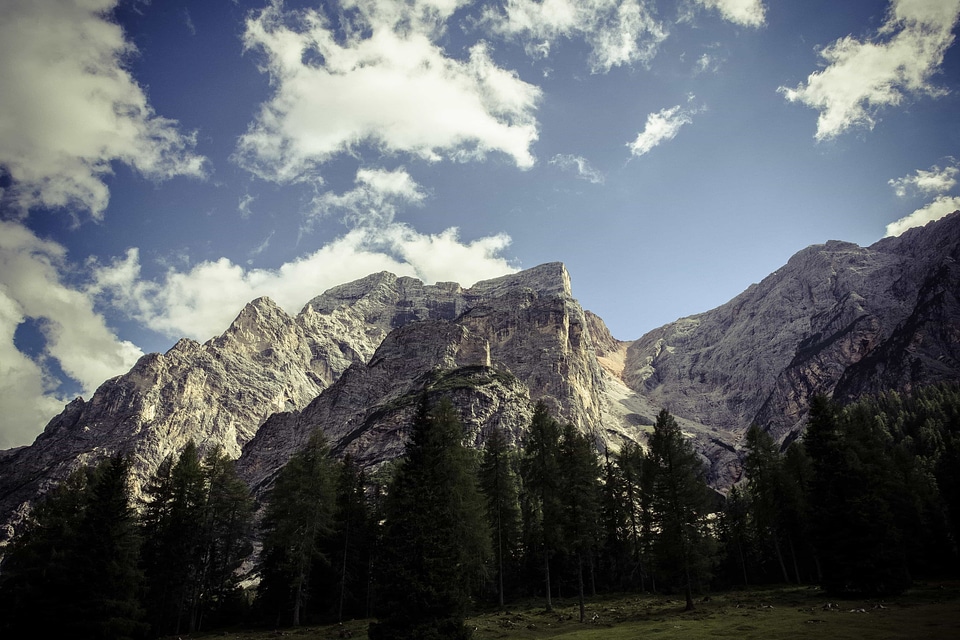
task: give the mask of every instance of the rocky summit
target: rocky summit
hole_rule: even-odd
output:
[[[279,468],[316,428],[323,430],[336,454],[351,454],[368,468],[401,455],[412,413],[421,395],[451,397],[473,443],[480,444],[488,430],[498,427],[520,442],[536,401],[543,400],[557,416],[587,432],[600,449],[615,448],[627,439],[643,443],[661,407],[674,414],[709,466],[709,480],[721,489],[740,478],[739,445],[745,430],[755,422],[785,443],[802,433],[810,396],[823,393],[844,401],[887,389],[903,390],[960,377],[960,212],[868,247],[833,241],[802,250],[775,272],[717,309],[675,321],[632,341],[615,340],[599,317],[582,309],[573,296],[569,274],[561,263],[551,263],[463,288],[455,283],[429,284],[384,272],[330,289],[313,299],[293,318],[266,297],[249,303],[222,335],[202,344],[183,339],[166,353],[145,355],[128,373],[103,383],[90,400],[76,399],[54,418],[31,446],[0,453],[0,538],[8,538],[32,501],[79,466],[118,452],[132,456],[135,495],[166,455],[178,452],[192,438],[204,451],[218,446],[237,459],[242,475],[256,491],[268,486]]]

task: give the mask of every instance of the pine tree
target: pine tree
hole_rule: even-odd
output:
[[[505,600],[504,574],[511,563],[519,546],[520,530],[520,515],[518,479],[514,471],[514,453],[501,430],[494,428],[488,434],[485,442],[479,472],[480,488],[485,497],[487,518],[492,534],[492,547],[495,555],[498,604],[502,610]]]
[[[890,444],[890,434],[879,427],[875,417],[861,404],[844,410],[828,399],[817,397],[811,403],[809,423],[804,442],[812,462],[813,472],[810,489],[812,528],[817,552],[821,560],[822,577],[821,586],[830,593],[892,594],[902,592],[910,582],[903,545],[902,532],[896,517],[892,502],[907,491],[885,450]]]
[[[673,575],[684,591],[687,611],[694,608],[692,594],[694,581],[707,578],[713,558],[713,541],[707,528],[707,516],[710,510],[710,494],[704,479],[703,465],[689,443],[683,436],[675,419],[665,409],[658,416],[650,442],[650,457],[656,467],[653,510],[657,530],[656,555],[658,563],[665,572]]]
[[[337,620],[342,621],[345,615],[365,618],[369,578],[371,554],[374,541],[373,521],[366,495],[366,477],[353,458],[348,455],[339,466],[336,493],[335,533],[332,541],[334,547],[331,554],[334,560],[334,568],[337,572]]]
[[[539,555],[545,586],[546,610],[552,612],[551,558],[562,547],[562,528],[563,507],[560,497],[560,480],[559,451],[561,432],[560,425],[552,418],[543,402],[537,402],[523,449],[521,464],[521,476],[523,487],[522,500],[525,546],[531,553]]]
[[[560,495],[562,510],[561,526],[563,543],[567,550],[575,556],[578,582],[578,598],[580,623],[585,617],[583,570],[584,558],[591,559],[598,533],[600,487],[599,480],[600,471],[595,451],[591,442],[571,424],[564,426],[559,458],[560,482]]]
[[[472,575],[476,576],[489,552],[489,532],[486,526],[483,502],[477,486],[474,455],[463,445],[463,429],[452,405],[445,398],[430,412],[424,396],[419,406],[403,461],[389,487],[384,506],[385,523],[378,568],[378,620],[370,626],[369,635],[372,640],[453,640],[470,637],[471,633],[464,624]]]
[[[23,531],[13,542],[5,557],[0,575],[0,606],[3,614],[0,626],[11,637],[82,637],[97,640],[121,640],[140,636],[144,630],[139,600],[141,577],[138,567],[140,543],[129,501],[128,462],[120,455],[76,472],[44,498],[33,511]]]
[[[336,488],[336,467],[323,434],[316,430],[303,449],[290,458],[278,475],[268,497],[263,523],[263,548],[260,560],[261,583],[258,592],[259,607],[267,614],[274,616],[276,624],[300,625],[304,611],[310,602],[311,590],[311,576],[317,568],[331,569],[330,556],[324,552],[334,531]]]
[[[747,477],[756,536],[759,541],[767,542],[772,548],[784,582],[790,581],[782,549],[781,539],[787,536],[782,526],[785,517],[781,510],[784,506],[784,481],[780,453],[772,437],[754,424],[748,430],[746,436],[746,453],[743,464],[744,473]]]
[[[243,608],[237,571],[252,551],[253,499],[247,486],[238,476],[233,461],[217,446],[202,459],[202,470],[206,492],[202,514],[200,538],[195,559],[199,569],[194,593],[192,597],[193,611],[191,628],[200,631],[204,615],[215,623],[227,616],[239,614]]]
[[[189,441],[177,459],[172,455],[163,461],[145,489],[146,500],[141,521],[141,530],[144,538],[143,563],[147,586],[148,620],[155,635],[193,631],[196,623],[194,602],[201,571],[197,558],[200,545],[206,492],[205,481],[197,447],[193,441]]]

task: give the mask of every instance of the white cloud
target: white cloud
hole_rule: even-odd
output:
[[[960,209],[960,197],[954,196],[940,196],[932,202],[908,215],[886,226],[886,237],[898,236],[908,229],[924,225],[928,223],[942,218]]]
[[[458,4],[453,2],[379,3],[368,0],[360,2],[342,2],[341,22],[346,25],[344,40],[338,37],[324,15],[311,9],[288,14],[278,1],[247,20],[244,47],[262,52],[275,92],[238,143],[237,160],[243,167],[266,179],[279,182],[318,181],[319,166],[337,154],[353,152],[362,144],[372,144],[387,153],[403,153],[433,162],[445,158],[457,161],[481,159],[491,152],[502,152],[523,169],[535,164],[529,148],[539,135],[534,114],[541,91],[493,62],[487,45],[482,42],[471,47],[466,61],[448,57],[436,41],[442,36],[444,23]]]
[[[399,205],[419,205],[425,200],[426,194],[404,169],[391,170],[361,168],[355,177],[356,188],[342,194],[327,192],[316,197],[313,201],[313,207],[317,213],[343,212],[346,223],[356,226],[364,224],[383,225],[392,222]]]
[[[437,235],[421,234],[404,225],[394,223],[381,228],[365,227],[354,229],[315,252],[283,265],[278,269],[246,269],[225,258],[204,262],[184,271],[171,268],[159,282],[140,278],[139,252],[135,248],[112,264],[95,269],[96,291],[152,329],[172,337],[185,336],[203,340],[223,331],[246,303],[260,296],[269,296],[290,313],[295,313],[312,297],[332,286],[384,270],[417,277],[427,282],[456,281],[467,286],[478,280],[499,276],[516,270],[500,254],[509,243],[509,237],[500,234],[465,243],[458,238],[456,229],[449,229]]]
[[[876,122],[876,115],[882,108],[899,105],[906,95],[926,94],[936,96],[944,92],[931,82],[943,61],[944,54],[954,41],[953,29],[960,17],[960,0],[893,0],[886,21],[873,38],[862,41],[852,36],[842,38],[822,49],[820,55],[827,65],[823,70],[814,72],[796,88],[780,87],[779,91],[791,102],[799,102],[820,111],[815,138],[819,141],[833,138],[854,127],[872,128]]]
[[[133,344],[119,340],[107,326],[103,316],[95,309],[92,297],[86,292],[63,284],[61,272],[68,270],[65,248],[56,243],[40,239],[19,223],[0,220],[0,410],[3,414],[5,427],[0,433],[0,447],[26,444],[61,407],[65,399],[56,395],[57,382],[45,370],[45,361],[54,359],[65,374],[81,384],[83,394],[89,396],[103,380],[127,371],[143,353]],[[13,340],[16,329],[27,318],[38,320],[46,342],[41,357],[34,359],[19,351]]]
[[[941,168],[935,165],[928,170],[918,170],[912,175],[889,180],[888,184],[893,187],[898,197],[906,197],[912,193],[918,193],[926,195],[942,194],[952,189],[957,183],[957,176],[960,170],[956,165]]]
[[[697,111],[684,109],[678,105],[648,115],[644,130],[640,132],[635,140],[626,144],[634,156],[641,156],[649,152],[658,145],[675,137],[683,126],[692,122],[692,117]]]
[[[492,8],[486,8],[481,23],[493,33],[502,36],[520,38],[529,56],[539,58],[548,56],[555,41],[561,39],[583,38],[591,49],[589,62],[594,73],[606,73],[614,67],[637,63],[648,64],[655,56],[660,44],[667,38],[667,32],[663,24],[654,18],[652,4],[644,0],[524,0],[506,0],[502,11]]]
[[[572,170],[576,172],[578,177],[588,181],[593,184],[603,184],[605,180],[603,173],[593,168],[585,158],[569,154],[556,154],[548,163],[557,166],[564,170]]]
[[[177,122],[156,115],[142,90],[123,64],[136,51],[118,26],[108,19],[118,0],[7,0],[0,23],[0,73],[0,166],[8,171],[14,182],[4,195],[24,216],[31,207],[65,207],[88,211],[96,218],[101,218],[110,198],[105,180],[114,161],[128,165],[147,178],[159,180],[178,175],[204,176],[204,158],[194,154],[195,137],[181,132]]]
[[[753,27],[763,26],[765,22],[765,8],[762,0],[695,0],[696,3],[708,9],[716,9],[725,20],[744,26]]]

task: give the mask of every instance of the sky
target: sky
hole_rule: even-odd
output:
[[[245,303],[266,294],[291,313],[331,286],[383,270],[433,281],[473,282],[553,261],[565,262],[579,303],[602,317],[618,339],[634,339],[665,323],[718,306],[775,270],[803,247],[836,239],[866,245],[960,209],[960,57],[955,42],[960,0],[396,0],[293,1],[257,0],[4,0],[0,25],[0,449],[29,444],[65,403],[129,369],[143,353],[166,351],[182,336],[204,341],[223,332]]]

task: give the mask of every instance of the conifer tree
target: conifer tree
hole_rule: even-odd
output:
[[[304,449],[293,455],[280,471],[269,494],[263,522],[263,548],[260,561],[261,584],[258,593],[259,606],[265,614],[273,616],[276,624],[300,625],[305,607],[309,604],[311,595],[311,578],[316,568],[331,569],[330,556],[325,552],[334,529],[336,490],[336,468],[323,434],[318,430],[313,433]]]
[[[345,615],[365,617],[372,547],[374,540],[373,521],[366,495],[366,476],[349,454],[339,465],[336,492],[335,534],[332,540],[333,548],[334,570],[338,572],[337,613],[337,620],[342,621]]]
[[[585,611],[584,600],[584,559],[591,560],[598,532],[600,487],[599,482],[600,469],[592,443],[570,423],[564,427],[559,458],[560,484],[560,498],[563,511],[561,521],[563,543],[567,550],[575,556],[578,582],[579,621],[584,622]]]
[[[170,455],[163,461],[145,489],[146,501],[141,519],[141,529],[144,540],[142,559],[147,585],[148,620],[155,635],[193,631],[196,622],[194,601],[201,570],[197,558],[201,535],[206,492],[202,468],[196,444],[191,439],[178,457]]]
[[[505,600],[504,574],[514,557],[519,544],[521,519],[520,515],[518,479],[514,470],[514,451],[509,445],[501,430],[494,428],[489,433],[484,444],[483,454],[479,470],[480,487],[485,497],[487,518],[492,535],[492,548],[495,556],[498,605],[503,608]]]
[[[545,404],[541,401],[536,405],[524,446],[521,464],[521,477],[523,486],[522,505],[525,545],[530,552],[539,556],[539,562],[542,567],[545,587],[545,601],[547,612],[552,610],[551,558],[562,547],[562,529],[563,507],[560,497],[560,479],[559,452],[561,433],[560,425],[551,417]]]
[[[782,548],[781,539],[787,535],[782,526],[786,518],[783,512],[785,492],[781,458],[779,450],[771,436],[754,424],[748,430],[746,436],[746,453],[743,464],[743,469],[748,481],[753,518],[757,539],[768,543],[773,550],[784,582],[790,582]]]
[[[24,529],[7,551],[0,574],[0,625],[5,637],[80,637],[98,640],[122,640],[141,636],[143,630],[140,597],[141,574],[138,569],[140,543],[132,510],[129,504],[128,462],[120,455],[74,473],[44,498],[33,511]]]
[[[203,617],[209,615],[214,623],[229,615],[237,615],[243,610],[237,571],[244,561],[252,552],[253,500],[248,487],[238,476],[234,462],[217,446],[202,459],[202,469],[206,493],[202,515],[200,539],[195,559],[199,568],[192,601],[194,607],[191,627],[200,631]]]
[[[463,429],[452,405],[445,399],[429,412],[425,396],[420,403],[406,448],[405,457],[389,487],[384,506],[385,523],[378,563],[378,621],[370,625],[369,636],[374,640],[455,640],[470,637],[471,633],[464,623],[469,595],[470,578],[476,575],[489,552],[489,534],[484,517],[484,505],[477,485],[474,455],[463,445]]]
[[[659,414],[650,439],[650,457],[656,468],[653,501],[655,523],[658,530],[656,549],[657,562],[665,572],[672,574],[684,591],[687,611],[694,608],[692,594],[694,581],[706,578],[713,560],[713,541],[708,531],[706,518],[710,509],[710,494],[704,478],[703,465],[689,443],[683,436],[675,419],[665,409]]]
[[[813,534],[822,569],[821,586],[830,593],[888,594],[902,592],[910,583],[902,537],[891,501],[906,492],[885,450],[889,444],[890,434],[883,431],[874,418],[862,405],[845,410],[826,398],[816,396],[811,403],[809,422],[804,442],[812,462],[813,471],[810,492]]]

